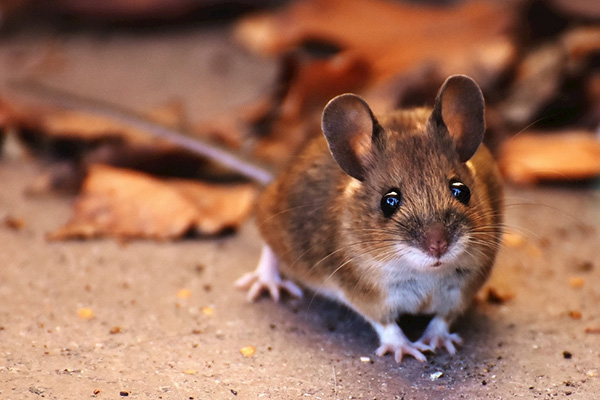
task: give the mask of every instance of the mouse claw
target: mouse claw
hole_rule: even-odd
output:
[[[302,290],[296,284],[291,281],[282,279],[279,273],[277,259],[269,247],[265,245],[258,265],[255,271],[247,273],[235,282],[236,287],[243,290],[248,290],[247,298],[251,302],[256,301],[264,291],[268,291],[271,298],[277,303],[280,298],[280,293],[282,289],[286,291],[292,296],[298,298],[302,298]]]
[[[458,334],[449,332],[447,323],[440,317],[434,317],[428,326],[424,334],[414,345],[423,351],[430,351],[434,352],[438,348],[444,348],[452,355],[456,354],[456,345],[462,345],[463,341],[461,337]]]
[[[372,322],[372,324],[379,336],[381,344],[376,351],[376,356],[382,356],[389,353],[393,354],[396,362],[401,363],[405,355],[409,355],[421,362],[426,362],[426,357],[404,334],[399,326],[395,323],[380,325],[382,324]]]
[[[424,354],[415,346],[409,342],[399,344],[395,344],[385,343],[380,346],[376,351],[376,356],[382,356],[389,353],[393,354],[396,362],[401,363],[405,355],[409,355],[413,357],[417,360],[421,362],[426,362],[426,358]]]
[[[428,352],[435,353],[435,347],[429,344],[427,344],[421,341],[418,341],[412,344],[420,351],[423,352]]]
[[[301,288],[293,282],[289,280],[283,280],[281,283],[280,287],[288,292],[292,297],[297,298],[299,299],[303,297],[303,292]]]
[[[287,280],[283,280],[280,278],[266,281],[262,280],[255,271],[243,276],[235,282],[235,286],[240,289],[248,291],[247,297],[250,302],[253,302],[257,300],[263,292],[267,291],[274,302],[279,302],[281,290],[285,290],[287,292],[293,297],[298,298],[302,298],[302,290],[294,282]]]

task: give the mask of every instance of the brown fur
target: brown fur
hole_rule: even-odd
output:
[[[345,302],[371,321],[390,323],[402,312],[440,313],[450,321],[463,310],[489,274],[499,245],[502,201],[502,185],[494,161],[486,148],[482,145],[470,162],[472,167],[460,162],[449,135],[429,121],[431,110],[417,109],[398,112],[379,118],[378,135],[365,179],[361,182],[345,174],[333,159],[323,138],[314,139],[286,171],[264,191],[258,203],[257,218],[258,227],[265,240],[279,258],[281,271],[288,277],[318,292],[333,289],[342,292]],[[393,291],[388,274],[377,268],[389,253],[384,246],[397,242],[417,247],[423,227],[435,221],[443,221],[449,232],[450,240],[455,240],[461,233],[468,232],[481,241],[469,244],[467,251],[474,255],[467,265],[462,265],[440,277],[437,271],[425,272],[405,281],[401,275],[397,281],[406,285],[408,290],[421,291],[422,279],[436,279],[449,290],[459,288],[463,299],[448,310],[431,309],[438,292],[428,290],[415,294],[419,306],[404,308],[401,299],[388,301]],[[394,219],[386,219],[381,215],[380,198],[392,187],[402,191],[403,204]],[[456,176],[472,190],[470,205],[465,207],[450,195],[448,181]]]

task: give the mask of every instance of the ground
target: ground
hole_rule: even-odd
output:
[[[256,266],[262,244],[251,220],[236,234],[206,239],[192,238],[174,242],[136,241],[122,244],[112,240],[49,242],[44,236],[70,218],[73,198],[55,195],[34,197],[25,193],[44,166],[37,161],[10,154],[0,161],[0,217],[22,222],[0,228],[0,399],[79,399],[83,398],[182,399],[311,399],[468,399],[545,398],[595,399],[600,390],[600,334],[592,332],[600,327],[600,266],[598,256],[600,216],[600,191],[575,187],[507,188],[507,229],[514,234],[500,252],[493,282],[503,302],[478,301],[453,328],[466,341],[455,357],[442,352],[429,356],[426,365],[409,358],[398,366],[390,356],[376,358],[377,337],[367,324],[349,311],[308,294],[302,301],[285,300],[278,305],[264,299],[252,305],[232,286],[235,279]],[[260,60],[231,44],[225,26],[207,27],[151,33],[118,33],[78,32],[56,35],[19,32],[0,43],[0,70],[3,81],[32,74],[54,85],[135,108],[149,107],[179,96],[198,121],[255,98],[269,87],[275,72],[274,60]]]

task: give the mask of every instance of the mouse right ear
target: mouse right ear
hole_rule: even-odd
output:
[[[322,113],[322,129],[334,159],[341,168],[349,175],[363,182],[373,145],[373,134],[376,124],[375,119],[369,107],[363,98],[354,94],[342,94],[329,101]]]

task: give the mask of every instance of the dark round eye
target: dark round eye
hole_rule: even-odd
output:
[[[384,217],[389,218],[395,213],[402,203],[402,198],[400,192],[400,190],[396,189],[390,189],[390,191],[382,197],[381,202],[381,209]]]
[[[461,182],[456,179],[451,179],[449,187],[452,195],[460,202],[465,205],[468,205],[471,195],[470,189],[465,184]]]

